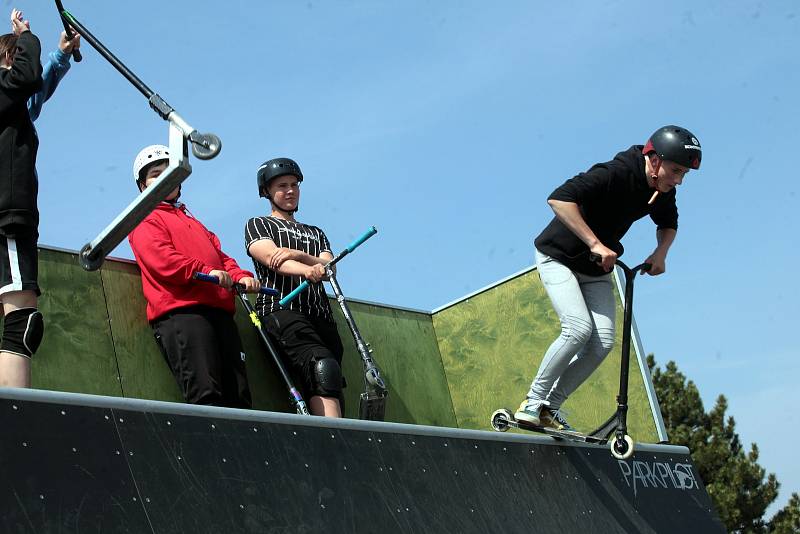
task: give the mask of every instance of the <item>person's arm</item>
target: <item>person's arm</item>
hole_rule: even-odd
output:
[[[209,237],[218,253],[223,265],[225,271],[230,277],[232,282],[239,283],[243,285],[246,291],[251,291],[256,292],[260,290],[261,284],[254,276],[252,272],[242,269],[234,259],[223,252],[221,248],[221,244],[217,236],[209,230],[205,229]]]
[[[17,49],[11,69],[0,69],[0,113],[6,111],[9,107],[25,101],[38,89],[41,82],[41,66],[39,57],[41,52],[40,43],[36,36],[26,29],[20,33],[17,42]]]
[[[195,272],[216,275],[214,266],[207,265],[196,259],[189,257],[175,249],[170,236],[166,229],[155,219],[148,219],[139,224],[129,236],[129,242],[137,260],[152,276],[158,280],[172,284],[183,284],[191,280]]]
[[[554,212],[556,217],[582,241],[586,244],[591,253],[598,255],[600,258],[600,264],[606,272],[611,271],[617,258],[617,253],[607,247],[598,239],[581,214],[579,206],[573,202],[568,202],[551,199],[548,202]]]
[[[587,171],[568,180],[551,193],[547,200],[557,219],[561,222],[581,240],[585,243],[591,253],[601,257],[599,263],[607,273],[612,270],[617,257],[617,253],[603,244],[586,222],[582,214],[580,206],[589,202],[596,202],[610,194],[613,179],[618,172],[626,172],[616,163],[612,161],[595,165]]]
[[[314,282],[319,282],[325,274],[323,265],[327,262],[318,257],[312,264],[307,264],[298,260],[286,258],[289,254],[283,253],[283,259],[278,263],[275,259],[275,255],[280,251],[286,251],[299,253],[312,258],[316,257],[297,250],[278,247],[271,239],[260,239],[250,244],[248,251],[249,255],[259,262],[280,274],[288,276],[300,276],[308,279]]]
[[[72,41],[66,40],[66,33],[62,31],[58,49],[50,53],[48,62],[44,65],[42,76],[42,88],[33,95],[28,101],[28,110],[32,121],[36,121],[40,115],[43,104],[52,96],[61,80],[69,70],[71,65],[69,61],[74,44],[80,39],[78,34]]]
[[[320,257],[314,256],[299,250],[276,246],[274,250],[269,253],[270,263],[265,265],[272,269],[275,269],[285,261],[290,260],[309,266],[313,266],[317,264],[323,264],[327,262]]]
[[[677,235],[677,230],[673,228],[658,228],[656,233],[657,239],[657,246],[653,253],[644,261],[653,265],[647,274],[654,276],[664,273],[666,269],[665,265],[668,252]]]
[[[666,257],[669,250],[676,237],[678,226],[678,213],[674,191],[668,194],[660,200],[651,213],[651,218],[657,227],[656,235],[657,241],[657,247],[653,252],[644,262],[650,263],[652,266],[648,274],[655,276],[666,272]]]

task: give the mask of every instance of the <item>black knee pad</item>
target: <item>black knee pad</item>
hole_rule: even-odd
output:
[[[44,329],[43,315],[35,308],[20,308],[9,313],[5,316],[2,340],[0,344],[0,350],[30,357],[37,351],[42,340]]]
[[[313,373],[314,394],[327,397],[339,397],[342,390],[342,374],[340,365],[334,358],[328,357],[314,361]]]

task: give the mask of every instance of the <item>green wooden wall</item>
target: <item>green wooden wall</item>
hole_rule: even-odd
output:
[[[389,386],[386,421],[456,427],[487,429],[490,414],[498,407],[514,408],[522,399],[545,349],[558,333],[558,324],[535,271],[531,271],[433,314],[356,301],[349,304],[362,334],[372,346],[374,358]],[[87,272],[79,267],[76,253],[40,248],[40,279],[43,292],[40,304],[46,323],[45,338],[33,361],[33,384],[34,388],[181,402],[179,391],[155,343],[146,318],[138,268],[129,261],[107,260],[98,272]],[[247,356],[247,368],[255,409],[290,412],[287,393],[244,310],[239,306],[236,318]],[[590,428],[613,411],[618,378],[619,355],[617,350],[564,406],[579,428]],[[349,386],[346,391],[346,416],[357,417],[358,397],[363,388],[362,365],[336,301],[332,301],[339,332],[345,346],[344,371]],[[656,441],[656,434],[640,374],[632,371],[629,420],[632,435],[639,441]]]
[[[560,325],[537,273],[534,269],[434,314],[433,321],[455,411],[458,427],[486,430],[492,411],[504,407],[515,410],[524,398],[547,348],[559,334]],[[604,422],[616,409],[616,398],[619,382],[622,310],[620,305],[617,312],[617,342],[613,351],[600,367],[563,405],[569,423],[582,431],[591,431]],[[641,375],[634,359],[630,374],[628,423],[630,434],[640,441],[657,442],[658,437]]]

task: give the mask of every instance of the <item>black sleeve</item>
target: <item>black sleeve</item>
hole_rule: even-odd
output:
[[[38,38],[29,31],[21,33],[17,40],[17,49],[11,69],[0,69],[0,112],[4,111],[10,106],[22,101],[27,101],[41,86],[42,81],[41,77],[42,71],[40,60],[41,47]]]
[[[330,243],[325,233],[321,229],[317,227],[317,231],[319,232],[320,242],[320,253],[325,252],[329,252],[333,254]]]
[[[658,229],[670,228],[676,230],[678,229],[678,214],[675,191],[673,190],[671,193],[661,199],[656,204],[650,215],[651,218],[656,225]]]
[[[254,217],[247,221],[245,232],[245,247],[249,256],[249,248],[254,242],[265,239],[271,240],[277,244],[272,232],[272,225],[268,224],[266,218],[262,217]]]
[[[549,195],[548,200],[555,200],[575,203],[580,205],[591,199],[607,194],[613,177],[617,171],[618,165],[614,161],[610,162],[597,164],[587,171],[576,176],[568,180]]]

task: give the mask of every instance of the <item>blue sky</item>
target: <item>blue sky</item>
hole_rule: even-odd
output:
[[[199,131],[212,131],[223,139],[222,154],[210,162],[195,160],[182,197],[193,213],[220,236],[224,249],[246,267],[251,265],[242,245],[245,219],[269,210],[256,193],[255,170],[262,161],[279,155],[297,159],[306,176],[298,219],[324,227],[337,251],[372,224],[380,233],[340,266],[340,282],[350,297],[430,310],[531,265],[533,239],[552,217],[545,198],[562,181],[634,144],[640,144],[659,126],[675,122],[695,132],[704,147],[703,168],[690,174],[679,191],[680,229],[663,277],[641,279],[636,289],[636,317],[645,347],[662,365],[672,359],[698,386],[709,410],[718,394],[726,394],[742,440],[759,444],[762,465],[782,482],[779,504],[800,488],[800,464],[791,452],[798,438],[798,292],[792,279],[798,260],[798,186],[793,156],[800,141],[797,96],[800,92],[800,6],[794,0],[649,3],[624,1],[506,2],[442,1],[230,2],[140,0],[132,3],[85,0],[65,2],[74,15]],[[167,141],[167,125],[150,110],[144,98],[86,44],[83,63],[74,66],[37,123],[42,143],[39,156],[41,243],[75,250],[96,236],[136,195],[130,165],[141,146]],[[48,51],[56,46],[59,23],[52,3],[19,0],[13,5],[23,10]],[[655,228],[644,219],[627,234],[625,260],[640,262],[655,246]],[[131,258],[126,244],[112,254]]]

